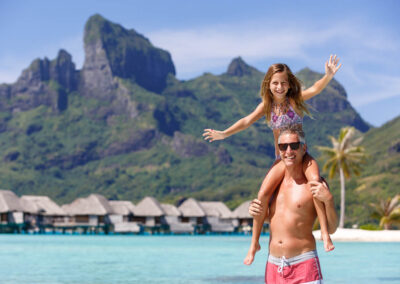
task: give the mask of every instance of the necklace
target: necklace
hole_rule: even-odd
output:
[[[272,102],[272,111],[273,111],[275,115],[280,116],[287,113],[288,109],[288,102],[287,98],[284,102],[280,103],[278,103]]]

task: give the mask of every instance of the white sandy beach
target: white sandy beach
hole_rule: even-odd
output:
[[[333,242],[337,241],[362,242],[400,242],[400,230],[392,230],[372,231],[357,229],[342,229],[338,228],[336,232],[330,236]],[[314,237],[318,240],[320,240],[320,230],[315,230],[317,231],[313,231]]]

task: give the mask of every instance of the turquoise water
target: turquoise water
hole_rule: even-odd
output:
[[[140,236],[130,235],[126,236],[82,235],[0,235],[0,283],[38,283],[42,284],[53,283],[263,283],[263,278],[266,258],[268,237],[262,237],[263,249],[257,255],[254,263],[249,267],[241,264],[250,242],[250,236]],[[400,243],[335,243],[336,247],[335,251],[330,253],[323,252],[322,243],[318,241],[318,249],[325,283],[400,283]]]

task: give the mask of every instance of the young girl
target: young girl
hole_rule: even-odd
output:
[[[261,85],[261,92],[262,102],[258,105],[254,111],[247,116],[239,120],[226,130],[222,131],[210,129],[205,129],[203,135],[209,142],[224,139],[247,128],[262,117],[266,117],[267,122],[273,131],[274,137],[276,161],[266,176],[262,184],[258,194],[258,198],[263,204],[267,204],[271,197],[274,191],[282,180],[284,175],[284,164],[280,159],[278,145],[278,139],[280,128],[289,125],[296,124],[301,130],[302,126],[304,113],[310,114],[304,101],[309,99],[320,93],[327,85],[341,66],[337,57],[331,55],[329,59],[325,64],[325,75],[311,87],[305,90],[301,90],[301,85],[299,81],[293,74],[287,65],[283,64],[274,64],[270,66],[265,76]],[[314,202],[321,228],[321,233],[324,244],[325,251],[332,251],[334,247],[328,232],[326,214],[324,206],[320,201],[314,199]],[[303,170],[308,182],[315,181],[320,181],[319,169],[316,162],[310,155],[306,155],[303,164]],[[253,239],[248,253],[244,261],[245,264],[251,264],[254,258],[255,253],[260,249],[258,239]],[[261,230],[263,222],[267,215],[263,215],[262,222],[254,222],[253,227],[253,236],[258,235],[254,232]]]

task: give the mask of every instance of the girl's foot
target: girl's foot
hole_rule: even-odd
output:
[[[245,261],[243,261],[245,265],[251,265],[254,259],[254,257],[257,251],[259,251],[261,248],[258,242],[257,245],[255,249],[252,247],[250,247],[250,248],[247,255],[244,260]]]
[[[323,234],[322,238],[324,243],[324,248],[326,252],[328,252],[334,250],[335,246],[334,246],[332,241],[329,235],[329,234],[328,234],[324,236]]]

